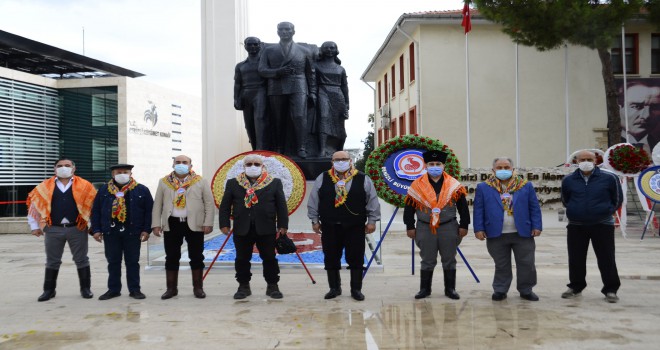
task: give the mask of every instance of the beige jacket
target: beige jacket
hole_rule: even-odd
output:
[[[212,227],[215,213],[215,205],[212,192],[206,180],[204,178],[187,189],[186,194],[186,199],[187,221],[190,229],[197,232],[202,231],[202,226],[207,226]],[[161,227],[163,231],[169,231],[168,217],[172,214],[175,191],[168,187],[161,178],[159,181],[152,212],[152,227]]]

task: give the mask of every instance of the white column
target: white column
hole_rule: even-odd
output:
[[[202,92],[203,136],[203,159],[204,177],[210,181],[220,165],[234,155],[249,150],[241,112],[234,109],[233,104],[233,84],[234,66],[246,57],[242,44],[247,32],[247,0],[225,0],[221,1],[207,0],[201,0],[202,46]]]

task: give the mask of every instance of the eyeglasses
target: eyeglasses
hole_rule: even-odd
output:
[[[255,163],[249,162],[251,163],[247,163],[243,164],[247,167],[256,166],[260,166],[263,164],[259,163]]]

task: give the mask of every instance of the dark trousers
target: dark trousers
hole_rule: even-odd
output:
[[[616,265],[615,258],[614,226],[605,224],[589,225],[577,225],[569,224],[567,227],[567,241],[569,264],[569,277],[570,283],[566,286],[578,292],[582,291],[587,286],[586,279],[586,262],[589,243],[591,241],[595,253],[603,284],[601,291],[604,294],[611,292],[616,293],[620,286],[620,281]]]
[[[140,291],[140,278],[139,273],[140,267],[139,263],[141,243],[139,234],[130,234],[126,231],[122,232],[112,232],[103,235],[105,254],[108,264],[108,290],[115,292],[120,292],[122,288],[121,277],[121,270],[122,256],[124,260],[126,268],[126,278],[129,292]]]
[[[258,235],[253,223],[247,235],[243,236],[235,235],[233,236],[236,253],[235,265],[236,279],[239,283],[246,283],[250,281],[252,275],[250,271],[252,254],[255,243],[262,259],[263,273],[264,278],[268,284],[274,284],[279,282],[279,266],[275,251],[275,242],[276,234]]]
[[[202,269],[205,267],[204,262],[203,248],[204,240],[204,236],[203,232],[195,232],[190,229],[187,222],[180,222],[179,218],[169,217],[168,221],[170,230],[164,233],[164,244],[166,255],[166,261],[165,266],[166,270],[170,270],[179,271],[179,263],[181,256],[181,247],[185,238],[188,248],[188,253],[190,260],[190,266],[192,270]]]
[[[341,270],[341,263],[342,251],[345,250],[345,258],[349,269],[354,269],[363,270],[364,266],[365,240],[365,224],[350,225],[340,224],[322,224],[322,233],[321,238],[324,256],[325,270]]]
[[[495,292],[503,293],[507,293],[511,284],[513,276],[512,272],[511,253],[512,251],[515,258],[517,281],[517,290],[522,294],[530,294],[537,281],[537,275],[535,265],[535,241],[533,237],[522,237],[515,233],[507,233],[497,237],[487,239],[487,248],[489,253],[493,259],[495,264],[495,272],[492,285]]]

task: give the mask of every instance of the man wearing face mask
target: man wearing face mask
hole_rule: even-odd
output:
[[[230,217],[233,217],[233,236],[236,252],[235,267],[236,279],[239,284],[238,290],[234,295],[234,299],[243,299],[252,294],[250,286],[251,275],[250,268],[253,249],[256,243],[263,264],[263,276],[267,284],[266,295],[275,299],[281,299],[283,295],[278,286],[280,269],[275,254],[275,242],[277,234],[286,234],[288,227],[288,210],[281,180],[270,175],[264,165],[264,157],[257,154],[249,154],[242,159],[244,170],[235,178],[227,180],[224,194],[219,207],[219,223],[222,233],[228,234],[231,226]]]
[[[482,241],[487,238],[487,248],[495,264],[495,272],[492,286],[494,290],[491,300],[498,301],[505,300],[512,280],[511,252],[515,258],[517,273],[517,288],[521,298],[531,301],[539,301],[538,297],[532,290],[537,281],[535,265],[535,238],[541,234],[542,227],[541,209],[532,183],[527,181],[513,170],[513,162],[510,158],[500,157],[493,160],[493,174],[484,182],[477,185],[475,194],[473,210],[474,220],[474,229],[476,238]]]
[[[120,296],[122,287],[121,278],[121,267],[122,259],[125,259],[126,271],[126,279],[130,297],[137,299],[144,299],[145,295],[141,292],[139,269],[139,263],[141,242],[146,242],[151,231],[153,200],[149,189],[145,186],[136,182],[132,177],[132,164],[118,164],[110,167],[112,179],[100,188],[95,198],[92,212],[91,225],[93,236],[96,241],[104,243],[105,256],[108,262],[108,291],[99,297],[99,300],[106,300]]]
[[[415,295],[415,299],[422,299],[431,295],[431,288],[434,269],[437,264],[438,253],[440,254],[444,275],[444,287],[445,295],[452,299],[461,299],[455,289],[456,279],[456,256],[457,248],[467,231],[470,221],[470,214],[465,196],[467,191],[459,182],[444,171],[444,165],[449,154],[433,150],[424,152],[423,156],[426,166],[427,174],[420,176],[410,186],[407,194],[403,220],[406,225],[408,238],[414,239],[420,250],[421,261],[420,282],[420,291]],[[460,222],[455,221],[457,212],[460,218]],[[414,221],[417,216],[417,225]]]
[[[39,237],[44,235],[45,239],[46,264],[43,294],[39,296],[38,301],[46,301],[56,296],[56,283],[65,245],[68,243],[75,263],[78,270],[81,296],[87,299],[92,298],[90,266],[88,256],[88,224],[96,190],[91,183],[75,175],[75,163],[67,158],[60,158],[54,165],[54,176],[40,183],[29,194],[27,199],[28,215],[28,222],[32,230],[32,235]]]
[[[174,158],[173,171],[159,181],[152,211],[152,225],[153,233],[159,237],[164,233],[164,245],[166,256],[165,268],[167,289],[160,299],[170,299],[178,294],[178,281],[179,263],[181,256],[181,248],[184,239],[186,240],[192,275],[193,293],[196,298],[205,298],[206,294],[203,289],[203,281],[204,257],[203,253],[204,235],[212,232],[215,211],[213,195],[207,181],[192,171],[192,161],[188,156],[180,155]]]
[[[569,280],[568,289],[561,296],[566,299],[570,299],[580,296],[583,289],[587,287],[586,278],[586,260],[590,240],[597,259],[603,285],[601,291],[609,303],[616,303],[619,299],[617,294],[620,284],[615,258],[614,221],[613,215],[623,202],[623,195],[619,180],[616,175],[599,169],[595,167],[596,155],[590,151],[584,150],[578,153],[576,157],[579,169],[563,179],[561,189],[561,197],[569,222],[567,226],[567,242],[569,265]]]
[[[350,273],[351,297],[359,302],[365,299],[361,291],[364,266],[364,259],[366,234],[372,234],[375,230],[375,223],[380,220],[380,207],[374,185],[369,177],[355,169],[348,153],[344,151],[337,151],[332,156],[333,166],[330,170],[319,175],[315,181],[308,200],[308,217],[312,222],[313,231],[321,234],[322,245],[324,256],[324,263],[330,289],[325,295],[324,299],[332,299],[342,294],[340,274],[342,251],[345,251],[345,257]]]

